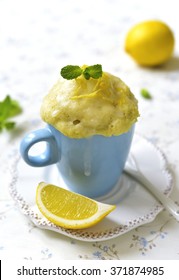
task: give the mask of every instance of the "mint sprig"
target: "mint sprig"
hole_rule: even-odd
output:
[[[8,130],[12,130],[14,128],[15,124],[15,122],[10,120],[12,118],[16,116],[22,112],[22,109],[19,104],[16,100],[12,100],[10,96],[8,95],[7,95],[4,100],[0,102],[0,132],[4,129]]]
[[[86,80],[89,80],[90,78],[97,79],[101,77],[102,77],[102,66],[100,64],[96,64],[96,65],[89,66],[84,69],[78,66],[74,65],[68,65],[62,68],[61,71],[61,76],[65,79],[69,80],[74,79],[82,75],[83,75]]]

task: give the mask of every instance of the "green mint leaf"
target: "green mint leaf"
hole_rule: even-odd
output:
[[[18,101],[14,100],[11,99],[11,104],[9,113],[9,117],[13,117],[18,115],[22,113],[22,109]]]
[[[2,121],[8,118],[10,118],[16,116],[22,112],[22,109],[17,101],[11,99],[11,98],[8,94],[2,102],[0,102],[0,121]]]
[[[1,102],[0,103],[0,121],[2,121],[6,119],[6,117],[7,119],[9,114],[10,108],[10,102],[11,104],[10,97],[8,96],[6,96],[4,100]]]
[[[4,127],[8,130],[12,130],[15,126],[15,122],[6,122],[5,124],[4,122]]]
[[[140,93],[142,94],[140,95],[146,99],[152,99],[152,95],[150,93],[147,89],[141,89]]]
[[[5,129],[10,130],[14,128],[16,122],[8,121],[8,119],[16,116],[22,112],[22,109],[18,102],[16,100],[12,100],[10,96],[8,95],[7,95],[4,100],[0,102],[0,133],[5,127]]]
[[[89,80],[91,76],[90,75],[86,70],[86,68],[83,72],[83,76],[84,76],[86,80]]]
[[[88,67],[87,66],[83,73],[84,76],[87,80],[91,77],[95,79],[97,79],[101,77],[102,77],[102,66],[99,64],[95,64],[97,65],[93,65]]]
[[[81,75],[83,71],[79,66],[69,65],[66,66],[61,69],[61,76],[64,78],[68,80],[74,79]]]

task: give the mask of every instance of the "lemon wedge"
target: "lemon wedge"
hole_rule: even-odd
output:
[[[43,216],[44,216],[50,221],[57,225],[65,228],[76,229],[80,229],[87,228],[94,225],[99,222],[107,215],[114,210],[116,206],[102,203],[91,199],[54,185],[43,182],[40,182],[37,188],[36,193],[36,202],[39,209]]]

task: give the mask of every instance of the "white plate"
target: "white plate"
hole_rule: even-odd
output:
[[[11,196],[17,203],[21,211],[38,227],[54,231],[73,238],[85,241],[104,241],[121,235],[143,224],[151,222],[163,208],[161,204],[142,186],[134,180],[123,174],[119,182],[109,194],[99,199],[100,201],[117,205],[116,209],[107,216],[106,218],[96,225],[87,229],[79,230],[64,229],[50,222],[40,214],[35,204],[35,194],[37,185],[40,181],[44,181],[66,187],[59,176],[55,164],[47,168],[36,168],[28,166],[21,158],[17,150],[12,154],[12,165],[10,171],[10,179],[11,177],[9,188]],[[150,142],[144,138],[135,134],[132,145],[131,152],[141,170],[145,175],[149,179],[155,184],[158,189],[166,195],[169,195],[172,190],[172,176],[168,169],[166,160],[164,154]]]

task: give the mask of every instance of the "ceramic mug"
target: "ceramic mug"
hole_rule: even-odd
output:
[[[107,137],[99,135],[95,135],[88,138],[76,139],[67,137],[50,125],[47,125],[46,127],[29,133],[23,138],[20,146],[20,150],[22,157],[25,161],[28,164],[35,167],[44,167],[53,164],[57,164],[58,169],[64,182],[70,190],[92,198],[102,196],[109,192],[115,185],[118,181],[124,168],[125,163],[129,152],[133,136],[134,126],[126,133],[116,136]],[[46,141],[46,150],[39,155],[30,155],[30,150],[33,146],[42,141]]]

